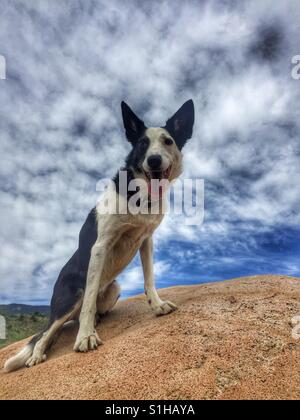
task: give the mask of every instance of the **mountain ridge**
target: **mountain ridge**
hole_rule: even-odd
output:
[[[20,304],[13,303],[9,304],[0,304],[0,314],[5,315],[5,314],[12,315],[16,315],[25,314],[32,315],[36,313],[39,313],[45,315],[49,315],[50,311],[50,306],[44,305],[34,305]]]

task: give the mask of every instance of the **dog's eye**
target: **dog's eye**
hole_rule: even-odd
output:
[[[165,144],[169,146],[173,144],[174,143],[172,139],[170,138],[166,138],[165,140]]]

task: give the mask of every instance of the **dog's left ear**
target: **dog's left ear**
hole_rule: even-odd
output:
[[[127,104],[123,101],[122,101],[121,105],[123,121],[124,127],[126,131],[126,136],[129,142],[133,145],[134,145],[141,136],[146,129],[146,127],[143,121],[139,119]]]
[[[166,123],[165,129],[169,132],[176,142],[177,146],[181,150],[185,144],[187,140],[191,138],[192,136],[194,121],[194,105],[193,100],[190,100],[183,104],[183,105]]]

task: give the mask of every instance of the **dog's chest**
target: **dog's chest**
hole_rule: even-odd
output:
[[[157,225],[148,223],[150,224],[142,225],[144,226],[133,227],[125,232],[123,234],[120,238],[115,247],[114,251],[122,260],[122,256],[126,257],[136,253],[138,249],[139,249],[146,238],[152,235]]]
[[[118,242],[128,249],[134,248],[140,248],[143,242],[147,237],[151,236],[161,222],[163,215],[150,215],[136,215],[131,217],[124,221],[124,225],[128,226],[122,235]]]
[[[152,235],[157,226],[157,223],[147,223],[141,226],[136,226],[129,229],[125,231],[114,246],[111,252],[106,261],[104,271],[104,275],[105,279],[109,280],[116,277],[117,275],[121,273],[132,260],[140,248],[142,244],[146,238]]]
[[[130,231],[125,233],[121,238],[119,242],[123,245],[125,249],[131,250],[131,249],[135,250],[136,248],[139,249],[145,239],[153,234],[153,232],[155,229],[152,225],[141,228],[138,228],[130,230]]]

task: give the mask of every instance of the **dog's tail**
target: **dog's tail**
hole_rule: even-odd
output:
[[[6,361],[5,365],[4,366],[4,371],[7,373],[12,372],[19,369],[24,366],[28,359],[32,356],[34,348],[34,344],[29,344],[24,348],[15,356]]]
[[[7,360],[4,366],[4,370],[7,374],[8,373],[15,371],[23,367],[25,367],[27,361],[32,355],[36,344],[39,340],[41,338],[42,334],[36,334],[38,335],[34,336],[30,342],[15,356]]]

